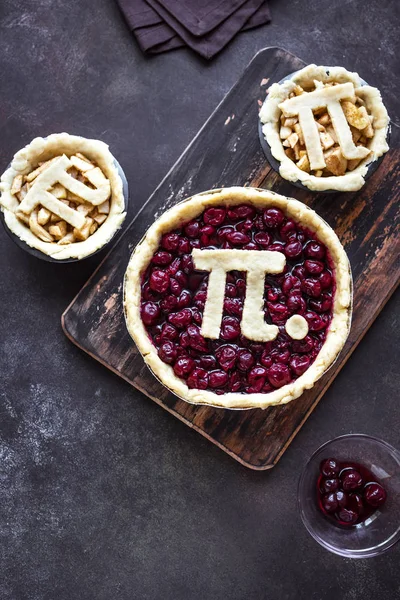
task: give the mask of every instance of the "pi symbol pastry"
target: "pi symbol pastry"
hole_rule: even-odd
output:
[[[246,272],[246,292],[241,323],[241,334],[252,341],[265,342],[273,341],[279,334],[279,326],[266,323],[264,315],[264,286],[266,274],[278,274],[283,273],[287,259],[283,253],[275,251],[268,251],[229,249],[193,249],[192,256],[196,269],[209,272],[208,288],[201,329],[201,333],[205,338],[218,339],[220,335],[226,280],[226,276],[229,271],[235,271]],[[308,324],[305,318],[300,315],[293,315],[286,323],[285,328],[288,334],[294,339],[302,339],[308,334]]]

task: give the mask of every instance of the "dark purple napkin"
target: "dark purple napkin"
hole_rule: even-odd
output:
[[[141,48],[144,52],[156,54],[187,45],[204,57],[210,58],[220,51],[240,30],[250,29],[269,22],[270,14],[268,5],[265,0],[239,0],[235,1],[220,0],[168,0],[168,6],[174,8],[174,2],[185,15],[183,19],[179,20],[164,8],[165,0],[117,0],[123,13]],[[194,34],[185,27],[181,21],[190,26],[192,21],[195,25],[192,29],[198,33],[200,19],[202,28],[209,28],[212,23],[219,23],[207,34],[200,36]],[[189,6],[197,12],[191,11],[190,18],[186,14],[186,10]],[[231,11],[229,16],[221,21],[222,15],[227,15],[227,7]],[[197,14],[197,22],[193,15]],[[234,11],[234,6],[240,6]]]

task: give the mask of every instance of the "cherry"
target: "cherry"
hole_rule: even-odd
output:
[[[308,335],[306,337],[301,340],[294,340],[292,343],[292,347],[295,353],[306,353],[311,352],[311,351],[314,347],[314,342],[312,338]]]
[[[183,289],[183,285],[176,280],[175,278],[171,278],[169,283],[170,285],[171,292],[176,296],[179,296]]]
[[[177,360],[173,368],[175,375],[182,378],[190,374],[193,370],[195,366],[194,360],[189,357],[181,357],[177,359]]]
[[[209,377],[207,371],[201,368],[195,368],[188,377],[187,382],[189,388],[202,389],[207,389],[209,381]]]
[[[186,235],[190,238],[195,238],[199,236],[200,228],[200,224],[196,221],[193,220],[186,224],[185,228],[184,226],[184,231]]]
[[[201,352],[208,352],[208,346],[206,341],[203,337],[200,332],[200,328],[196,325],[188,325],[186,332],[189,337],[189,343],[190,347]]]
[[[371,482],[365,486],[364,495],[366,502],[371,506],[375,508],[382,506],[385,503],[387,495],[385,489],[379,484],[375,482]]]
[[[226,237],[227,241],[234,245],[241,245],[248,244],[250,241],[250,237],[247,235],[238,231],[235,231],[227,233]]]
[[[307,321],[309,328],[309,330],[313,332],[318,331],[325,328],[327,325],[321,317],[321,316],[311,311],[309,311],[304,314],[304,317]]]
[[[314,298],[318,298],[321,295],[322,289],[320,282],[317,279],[307,278],[301,282],[301,288],[303,292],[310,296]]]
[[[237,291],[235,285],[231,283],[227,283],[225,289],[225,297],[232,298],[236,297],[237,295]]]
[[[223,340],[230,341],[235,340],[240,334],[240,324],[238,320],[234,317],[223,317],[222,322],[220,336]]]
[[[264,211],[263,216],[264,221],[267,227],[271,228],[275,228],[279,226],[284,220],[284,213],[280,209],[276,208],[269,208]]]
[[[181,263],[181,259],[179,258],[175,258],[169,266],[167,267],[166,272],[170,275],[174,276],[177,271],[179,270]]]
[[[333,458],[330,458],[323,460],[320,465],[320,470],[323,476],[327,477],[328,478],[332,478],[336,477],[339,473],[340,469],[339,463],[334,459]]]
[[[304,299],[301,295],[294,293],[288,298],[288,299],[286,304],[289,311],[293,313],[294,312],[301,314],[305,311],[307,307],[306,303]]]
[[[181,254],[187,254],[191,252],[191,244],[188,239],[184,238],[181,238],[178,245],[178,253]]]
[[[164,323],[162,326],[161,332],[160,336],[161,340],[176,340],[178,337],[178,331],[172,324],[168,323]]]
[[[271,351],[270,355],[273,360],[277,362],[280,362],[285,364],[289,363],[289,360],[291,355],[288,349],[286,348],[276,348]]]
[[[242,315],[243,307],[243,303],[237,298],[227,298],[224,302],[224,311],[232,315],[240,316]]]
[[[271,319],[274,324],[278,324],[282,323],[286,321],[289,315],[288,309],[286,305],[281,303],[271,304],[273,303],[268,303],[268,308],[271,318]]]
[[[286,256],[290,259],[292,259],[296,258],[301,255],[302,251],[302,244],[298,241],[296,240],[288,242],[284,248],[284,252]]]
[[[283,244],[279,242],[275,242],[275,243],[270,244],[267,249],[272,252],[273,251],[277,251],[283,253],[284,251],[284,246]]]
[[[339,506],[336,493],[329,493],[322,498],[322,505],[325,511],[329,513],[333,513],[336,512]]]
[[[170,264],[173,258],[171,253],[164,251],[159,251],[154,254],[152,258],[152,262],[157,265],[162,266]]]
[[[325,248],[319,243],[315,241],[311,241],[306,245],[305,250],[305,254],[308,258],[312,259],[321,260],[325,257]]]
[[[190,324],[191,320],[191,314],[190,310],[186,308],[182,310],[175,313],[170,314],[168,317],[169,322],[173,324],[176,327],[181,329],[185,327]]]
[[[252,368],[255,362],[255,359],[253,355],[249,350],[243,349],[238,354],[238,368],[242,371],[247,371]]]
[[[361,474],[357,471],[353,469],[346,469],[341,472],[340,477],[341,477],[343,490],[348,491],[355,490],[361,487],[364,483]]]
[[[296,238],[297,231],[296,224],[291,220],[287,220],[280,228],[280,234],[283,240],[287,241],[292,238]]]
[[[153,302],[147,302],[141,306],[141,317],[145,325],[153,325],[157,320],[160,315],[160,310],[157,304]]]
[[[169,313],[177,308],[178,303],[178,299],[173,295],[168,295],[163,298],[160,303],[160,307],[164,312]]]
[[[339,511],[338,516],[339,520],[347,524],[355,524],[358,519],[358,513],[351,509],[343,508]]]
[[[292,379],[288,366],[281,363],[274,363],[267,371],[267,376],[270,383],[274,388],[279,388],[289,383]]]
[[[324,265],[322,262],[314,260],[307,259],[306,261],[305,259],[304,265],[306,269],[310,274],[315,275],[321,274],[324,269]]]
[[[336,494],[339,506],[342,507],[346,507],[348,503],[349,498],[347,494],[344,492],[340,490],[336,493]]]
[[[161,246],[166,250],[171,251],[175,251],[178,247],[180,237],[178,234],[174,233],[167,233],[162,236],[161,242]]]
[[[168,364],[174,363],[177,357],[177,351],[176,347],[174,343],[170,341],[165,341],[160,347],[158,351],[158,355],[162,361]]]
[[[323,479],[320,486],[320,491],[323,493],[327,493],[336,492],[338,489],[340,484],[340,480],[337,478],[332,478],[330,479]]]
[[[271,236],[266,232],[259,232],[254,235],[254,238],[255,242],[264,248],[269,246],[271,242]]]
[[[267,292],[267,297],[268,301],[272,302],[276,302],[279,298],[280,296],[280,292],[278,288],[269,288]]]
[[[167,273],[159,269],[155,269],[152,273],[149,280],[149,284],[151,289],[156,292],[161,293],[165,293],[169,289],[170,283],[170,279]]]
[[[226,210],[223,208],[208,208],[204,213],[203,218],[205,223],[209,225],[215,226],[219,226],[224,222],[226,214]]]
[[[190,254],[186,254],[182,257],[181,266],[183,271],[185,275],[191,274],[194,268],[194,265],[193,260]]]
[[[216,351],[216,357],[220,365],[224,370],[228,370],[232,369],[235,365],[237,358],[237,351],[233,346],[229,345],[224,345],[219,347]]]
[[[226,372],[222,371],[214,371],[209,374],[209,384],[211,388],[220,388],[226,385],[226,384],[228,380],[228,376]]]
[[[297,377],[302,375],[310,366],[310,358],[305,355],[297,355],[295,354],[291,356],[289,363],[292,371]]]
[[[187,290],[183,290],[180,295],[177,302],[177,308],[180,309],[188,307],[191,303],[192,301],[192,297],[191,293]]]
[[[297,265],[293,270],[293,274],[301,280],[305,279],[307,273],[305,267],[302,265]]]
[[[255,215],[255,211],[254,207],[247,205],[241,205],[229,210],[228,211],[228,217],[233,221],[235,221],[243,219],[251,218]]]
[[[323,271],[320,276],[319,279],[322,289],[327,289],[331,286],[332,280],[332,278],[329,272],[327,271]]]
[[[204,355],[199,357],[199,361],[201,366],[205,369],[207,370],[211,370],[215,368],[217,363],[215,357],[211,355]]]
[[[271,357],[270,356],[270,350],[266,350],[268,349],[264,350],[261,356],[260,361],[262,365],[268,368],[269,367],[273,364],[273,361]]]
[[[301,286],[301,282],[298,278],[293,275],[289,274],[285,275],[284,280],[282,286],[282,290],[285,295],[289,295],[289,292],[297,290],[299,291]]]

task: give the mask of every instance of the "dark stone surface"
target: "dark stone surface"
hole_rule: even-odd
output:
[[[104,600],[213,599],[386,600],[400,594],[398,572],[400,545],[381,558],[351,562],[322,550],[305,531],[296,512],[296,488],[299,471],[316,446],[337,434],[358,431],[376,435],[395,445],[399,441],[398,378],[396,358],[398,334],[395,297],[391,300],[276,468],[266,474],[248,471],[71,345],[61,332],[59,316],[101,259],[100,255],[76,265],[51,265],[24,254],[2,231],[0,235],[1,278],[0,487],[0,600]],[[2,0],[0,48],[2,83],[0,106],[0,162],[3,170],[14,152],[37,135],[63,130],[105,140],[124,167],[132,190],[129,216],[133,216],[258,50],[267,45],[282,45],[309,62],[346,65],[380,88],[393,117],[399,92],[392,77],[397,65],[399,8],[395,1],[349,2],[282,0],[272,2],[273,24],[242,34],[210,64],[185,49],[150,59],[140,53],[113,0],[41,0]]]

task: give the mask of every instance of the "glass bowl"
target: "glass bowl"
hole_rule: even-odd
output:
[[[308,531],[319,544],[333,553],[349,558],[365,558],[379,555],[391,548],[400,538],[400,452],[385,442],[365,434],[350,434],[338,437],[322,445],[311,457],[305,467],[299,481],[298,492],[298,506],[302,520]],[[362,523],[347,528],[339,527],[323,515],[317,503],[317,480],[321,461],[330,457],[345,461],[358,462],[369,469],[383,485],[387,493],[386,503]]]

